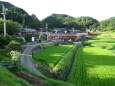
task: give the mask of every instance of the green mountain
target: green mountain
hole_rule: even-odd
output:
[[[53,14],[49,16],[42,20],[43,24],[48,23],[48,27],[51,28],[69,28],[68,24],[71,22],[75,22],[72,20],[75,20],[75,18],[71,16],[64,14]]]
[[[29,15],[24,9],[20,8],[17,7],[8,2],[5,2],[1,1],[0,4],[4,4],[6,8],[8,8],[7,14],[6,15],[6,19],[11,20],[12,20],[21,24],[23,28],[24,27],[28,27],[30,28],[39,29],[41,27],[41,23],[37,17],[35,16],[37,15],[31,14],[33,15]],[[0,16],[1,17],[2,17],[1,13]],[[1,9],[0,9],[1,11],[3,10]]]
[[[91,17],[86,17],[88,16],[84,17],[81,17],[75,18],[71,16],[64,14],[53,14],[49,16],[42,20],[43,24],[48,23],[48,27],[51,28],[64,28],[69,29],[74,28],[80,30],[85,30],[86,28],[90,28],[90,29],[98,27],[98,21],[95,19]]]
[[[4,4],[6,8],[14,7],[14,5],[8,2],[0,1],[0,4]]]

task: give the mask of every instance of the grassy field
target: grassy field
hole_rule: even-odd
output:
[[[97,48],[95,47],[85,47],[80,49],[79,49],[78,53],[76,55],[76,59],[74,61],[72,69],[70,74],[68,78],[68,82],[76,84],[78,86],[115,86],[115,57],[109,50]]]
[[[62,56],[66,53],[71,49],[73,45],[61,45],[59,46],[55,46],[45,49],[44,50],[37,53],[35,53],[33,54],[33,58],[37,61],[41,61],[41,63],[45,63],[46,64],[50,67],[54,67],[58,61],[62,58]]]
[[[17,77],[9,71],[6,69],[2,67],[0,67],[0,86],[33,86],[31,85],[27,82],[24,80]]]

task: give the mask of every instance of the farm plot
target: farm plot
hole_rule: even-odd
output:
[[[115,38],[94,38],[91,40],[85,41],[85,43],[95,44],[100,43],[115,43]]]
[[[84,42],[84,45],[96,47],[110,50],[114,50],[115,48],[115,38],[95,38],[91,40],[89,40]]]
[[[59,46],[55,46],[45,49],[44,50],[37,53],[35,53],[34,52],[33,57],[35,60],[48,65],[50,67],[54,67],[62,57],[64,54],[65,56],[65,52],[66,53],[74,46],[72,45],[61,45]]]
[[[68,82],[75,84],[78,86],[115,86],[115,57],[109,50],[97,48],[95,47],[83,47],[81,48],[80,48],[76,55],[76,57],[73,64],[71,71],[68,77]]]

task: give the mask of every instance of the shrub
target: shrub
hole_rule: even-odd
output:
[[[15,41],[11,41],[6,47],[6,49],[9,51],[13,51],[11,50],[15,51],[22,52],[21,44]]]
[[[21,54],[19,52],[15,51],[11,51],[10,53],[12,58],[12,61],[19,62],[19,59]]]
[[[40,34],[38,38],[42,41],[45,39],[43,34]]]
[[[5,37],[2,35],[0,35],[0,48],[4,48],[4,46],[8,44],[10,42],[11,38],[12,37],[8,35]]]
[[[31,34],[27,34],[25,37],[25,39],[28,43],[29,41],[30,43],[32,36]]]
[[[25,43],[24,42],[23,39],[19,38],[12,37],[11,40],[13,40],[21,44]]]
[[[14,37],[12,36],[6,35],[6,37],[5,37],[2,35],[0,35],[0,48],[5,48],[5,46],[9,44],[9,42],[13,40],[19,42],[17,43],[23,44],[23,40],[19,38]]]
[[[55,78],[58,78],[64,80],[66,80],[67,76],[69,73],[69,71],[71,68],[75,55],[76,52],[78,47],[77,46],[73,46],[71,50],[68,51],[58,63],[53,69],[54,73],[54,75],[59,76]]]
[[[5,56],[3,56],[5,55],[0,52],[0,62],[3,61],[10,61],[10,58],[9,58]]]
[[[0,49],[0,55],[6,56],[7,58],[8,54],[7,55],[8,51],[9,50],[4,49]]]
[[[91,46],[91,43],[86,41],[84,42],[82,42],[84,46]]]
[[[99,48],[105,49],[107,47],[103,45],[102,45],[98,47],[101,47]]]

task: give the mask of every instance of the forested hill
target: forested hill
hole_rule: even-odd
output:
[[[48,23],[49,28],[65,28],[69,29],[74,28],[78,30],[78,29],[81,30],[85,30],[86,28],[93,29],[98,27],[99,23],[97,20],[91,17],[85,16],[87,17],[81,17],[75,18],[71,16],[63,14],[53,14],[49,16],[42,20],[43,24]]]
[[[39,21],[39,20],[36,16],[35,14],[30,15],[23,9],[19,8],[14,5],[10,4],[12,3],[0,1],[0,4],[4,4],[7,9],[8,7],[8,10],[6,16],[7,21],[8,19],[11,20],[15,21],[21,24],[23,28],[24,27],[33,28],[38,30],[38,29],[42,27],[42,28],[45,27],[46,23],[48,24],[48,30],[53,30],[53,28],[65,28],[69,30],[70,29],[74,28],[75,30],[79,30],[86,31],[84,30],[89,29],[93,30],[98,29],[102,31],[106,31],[115,30],[115,17],[112,17],[110,18],[99,22],[99,21],[93,18],[88,16],[84,16],[76,18],[65,14],[53,14],[45,18],[41,21]],[[2,9],[0,9],[0,17],[2,17],[1,13]]]
[[[4,4],[6,8],[13,7],[14,7],[14,5],[8,2],[0,1],[0,4]]]
[[[115,32],[115,17],[111,17],[111,18],[101,21],[100,22],[100,26],[99,27],[101,31],[109,31],[114,30]]]
[[[42,20],[43,24],[48,23],[49,28],[56,28],[54,27],[59,28],[69,28],[70,27],[70,23],[73,23],[75,19],[74,17],[64,14],[53,14],[49,16]]]
[[[38,18],[37,18],[35,14],[30,15],[24,10],[15,6],[8,2],[6,2],[0,1],[0,4],[4,4],[6,8],[8,8],[7,14],[6,15],[6,19],[15,21],[21,24],[23,28],[24,27],[28,27],[30,28],[39,29],[41,27],[41,23]],[[1,18],[3,16],[1,15],[0,15]],[[1,8],[0,10],[2,10]]]

